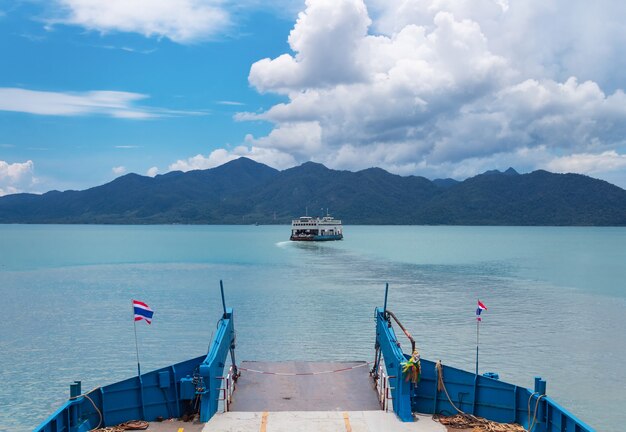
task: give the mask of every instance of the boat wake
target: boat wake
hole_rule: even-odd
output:
[[[288,246],[288,245],[292,243],[291,241],[281,241],[276,243],[276,246],[279,247],[283,248]]]

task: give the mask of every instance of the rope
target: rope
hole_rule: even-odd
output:
[[[245,368],[240,366],[238,369],[240,371],[245,371],[249,372],[269,375],[286,376],[306,376],[327,374],[343,372],[366,366],[367,366],[375,362],[364,362],[364,363],[357,365],[349,367],[333,370],[322,371],[314,372],[294,373],[280,372],[271,372]]]
[[[72,397],[68,399],[73,400],[83,397],[87,398],[90,401],[94,408],[97,412],[99,416],[99,422],[97,426],[96,425],[96,429],[99,428],[102,423],[103,417],[101,412],[95,403],[88,395],[93,392],[99,389],[101,387],[96,387],[86,393]]]
[[[450,404],[459,413],[451,416],[433,415],[433,419],[439,422],[443,425],[453,428],[464,429],[472,429],[472,432],[527,432],[520,424],[510,424],[500,423],[489,420],[466,413],[459,409],[453,402],[449,395],[443,379],[443,366],[440,360],[436,362],[436,369],[438,377],[437,382],[437,388],[439,392],[443,390]]]
[[[443,366],[440,359],[436,363],[436,369],[438,377],[437,388],[439,392],[443,389],[447,397],[449,402],[452,406],[459,414],[466,415],[463,411],[458,408],[452,401],[449,395],[443,379]]]
[[[149,427],[149,423],[147,421],[137,420],[132,420],[119,424],[116,426],[101,428],[92,429],[90,432],[124,432],[130,430],[145,430]]]
[[[532,422],[531,423],[530,416],[530,403],[534,395],[538,395],[540,393],[534,393],[530,396],[528,404],[528,413],[529,427],[528,431],[531,432],[536,424],[538,408],[540,400],[546,396],[545,394],[539,396],[537,399],[534,410]]]
[[[87,392],[70,398],[70,400],[75,400],[79,398],[84,397],[88,399],[95,409],[99,416],[99,420],[98,424],[95,428],[90,430],[90,432],[123,432],[129,430],[144,430],[149,427],[149,423],[145,421],[137,420],[131,420],[120,424],[116,426],[100,428],[103,420],[103,417],[101,412],[91,397],[89,397],[89,394],[101,388],[97,387]]]

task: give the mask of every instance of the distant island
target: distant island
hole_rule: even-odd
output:
[[[178,171],[152,177],[130,174],[118,178],[106,184],[81,191],[52,191],[41,195],[24,193],[0,197],[0,223],[123,224],[283,224],[304,214],[306,207],[310,215],[322,215],[328,209],[347,224],[511,225],[586,226],[626,226],[626,191],[607,182],[578,174],[556,174],[541,170],[521,175],[511,168],[503,172],[494,170],[460,181],[449,179],[429,180],[423,177],[394,175],[380,168],[371,168],[356,172],[332,170],[312,161],[281,171],[243,157],[212,169],[183,172]]]

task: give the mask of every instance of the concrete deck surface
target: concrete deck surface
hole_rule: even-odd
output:
[[[178,420],[171,419],[167,419],[162,422],[150,422],[148,429],[145,431],[152,432],[179,432],[182,428],[182,432],[201,432],[206,425],[206,423],[201,423],[196,420],[192,422],[185,422]]]
[[[275,362],[261,362],[245,361],[240,364],[241,375],[237,382],[232,401],[230,411],[262,412],[267,411],[352,411],[381,410],[369,372],[369,368],[366,362],[309,362],[297,361]],[[316,374],[314,375],[278,375],[254,372],[251,370],[283,374]]]
[[[151,423],[149,431],[158,432],[323,432],[445,432],[446,428],[427,415],[417,417],[414,423],[402,423],[394,413],[381,410],[369,373],[368,365],[364,362],[259,362],[245,361],[240,364],[241,375],[237,382],[229,412],[216,414],[208,423],[165,421],[161,423]]]
[[[394,413],[380,411],[356,411],[340,412],[336,411],[264,412],[230,412],[216,415],[205,426],[202,432],[310,432],[445,432],[447,428],[432,420],[431,416],[418,416],[414,423],[404,423],[398,420]]]

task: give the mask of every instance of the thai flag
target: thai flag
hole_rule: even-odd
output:
[[[476,314],[476,318],[478,322],[482,321],[481,316],[480,316],[482,311],[485,310],[487,310],[487,307],[479,300],[478,299]]]
[[[154,313],[152,309],[145,303],[137,300],[132,300],[134,312],[134,321],[139,321],[143,319],[148,323],[146,324],[151,324],[152,318]]]

